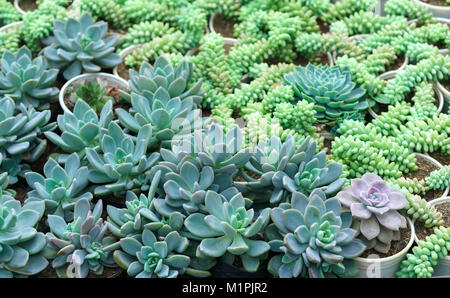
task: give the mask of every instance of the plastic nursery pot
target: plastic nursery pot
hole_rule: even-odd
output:
[[[12,29],[16,28],[20,28],[22,25],[22,21],[17,22],[11,23],[10,24],[3,26],[0,28],[0,32],[6,32]]]
[[[135,50],[141,46],[139,45],[132,45],[122,50],[119,54],[122,60],[122,63],[124,63],[124,60],[126,56],[130,54]],[[119,78],[124,79],[119,75],[118,71],[120,63],[119,65],[115,66],[112,71],[114,76],[116,76]]]
[[[217,264],[210,270],[212,278],[266,278],[271,276],[266,269],[267,262],[261,262],[260,266],[256,272],[246,272],[243,268],[231,265],[221,260],[219,260]]]
[[[440,169],[443,168],[443,165],[435,159],[430,156],[427,154],[417,153],[416,151],[415,155],[419,157],[423,158],[434,164],[436,167]],[[449,194],[450,188],[450,186],[448,186],[444,191],[441,197],[441,198],[445,198]],[[437,200],[436,198],[435,200]]]
[[[218,14],[213,14],[210,16],[208,28],[211,33],[218,33],[214,28],[214,22],[217,15]],[[236,41],[234,43],[238,42],[237,41],[236,39],[229,37],[225,37],[223,38],[228,38],[228,39]]]
[[[378,0],[376,5],[375,8],[375,14],[382,16],[385,16],[386,14],[384,10],[385,2],[386,4],[387,0]]]
[[[450,14],[450,6],[440,6],[428,4],[419,0],[413,0],[413,1],[422,6],[426,8],[430,11],[431,11],[434,17],[441,18],[449,18]]]
[[[31,11],[37,9],[36,1],[32,0],[14,0],[14,6],[18,12],[19,11],[21,14],[25,14],[27,11]]]
[[[123,269],[119,267],[108,267],[104,266],[103,272],[101,275],[97,275],[90,272],[86,278],[118,278],[122,277]],[[36,275],[37,278],[58,278],[58,276],[55,269],[50,265],[48,267]]]
[[[66,82],[61,89],[59,95],[59,101],[60,105],[64,112],[71,113],[73,112],[66,106],[64,99],[69,86],[74,86],[82,83],[86,81],[92,81],[97,78],[100,78],[107,81],[111,85],[119,88],[128,89],[128,82],[121,78],[107,73],[87,73],[75,77]]]
[[[362,278],[391,278],[395,277],[395,273],[400,269],[400,265],[407,253],[414,243],[415,232],[414,225],[410,219],[406,217],[411,234],[409,241],[406,247],[396,254],[395,255],[383,258],[364,258],[358,257],[354,259],[356,265],[359,271],[355,277]]]
[[[433,88],[439,102],[438,107],[438,112],[442,112],[444,105],[444,97],[442,93],[438,88],[438,84],[437,83],[433,83]],[[389,80],[395,77],[396,75],[399,71],[389,71],[378,76],[379,79],[385,80]],[[378,118],[378,114],[370,107],[368,109],[369,114],[374,118]]]
[[[438,261],[438,265],[433,268],[434,270],[432,277],[446,277],[450,276],[450,255],[447,255],[446,257]],[[427,205],[431,207],[432,206],[440,205],[445,203],[450,204],[450,197],[441,197],[443,198],[436,199],[428,202]],[[415,241],[417,245],[420,242],[416,234],[415,236]]]

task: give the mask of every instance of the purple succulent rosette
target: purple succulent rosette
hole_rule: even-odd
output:
[[[387,253],[391,245],[391,240],[400,240],[400,233],[399,228],[407,228],[406,218],[397,211],[402,209],[407,206],[408,202],[404,195],[398,190],[391,187],[377,175],[372,173],[366,173],[360,178],[351,180],[351,184],[336,195],[343,206],[348,207],[356,220],[354,228],[360,231],[363,240],[368,248],[372,248],[381,253]]]

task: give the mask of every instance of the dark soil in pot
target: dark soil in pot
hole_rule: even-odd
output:
[[[244,270],[242,267],[243,266],[231,265],[221,260],[219,260],[217,264],[210,270],[212,278],[267,278],[271,276],[266,269],[267,262],[261,262],[259,267],[257,271],[252,273]],[[240,259],[241,258],[235,258]]]
[[[8,186],[9,189],[13,189],[16,193],[15,199],[21,202],[23,204],[27,196],[27,193],[32,190],[24,178],[18,177],[18,182],[14,184]]]
[[[443,87],[449,92],[450,92],[450,77],[449,79],[441,81],[440,82]]]
[[[120,97],[119,94],[119,90],[127,90],[124,88],[120,88],[116,86],[115,86],[107,79],[101,77],[97,77],[98,80],[107,82],[107,86],[106,87],[107,91],[105,95],[103,96],[109,96],[114,98],[114,100],[113,109],[120,108],[128,109],[128,107],[124,103],[119,101]],[[66,93],[64,95],[64,102],[68,109],[72,111],[75,105],[75,102],[72,102],[72,97],[75,93],[76,95],[77,87],[86,81],[79,81],[74,84],[71,85],[66,89]],[[99,112],[101,111],[96,111]]]
[[[430,5],[441,6],[450,6],[450,3],[445,0],[419,0],[422,2]]]
[[[122,62],[122,63],[118,65],[117,72],[120,77],[128,81],[130,79],[129,70],[125,64],[125,63]]]
[[[292,62],[296,65],[307,66],[309,63],[317,65],[318,64],[325,65],[329,65],[329,61],[327,53],[323,52],[319,53],[317,53],[314,57],[310,57],[310,58],[304,56],[300,54],[298,54],[297,58]]]
[[[19,0],[19,5],[21,9],[27,12],[28,11],[32,11],[37,9],[37,5],[35,0]]]
[[[360,257],[362,258],[366,258],[370,255],[375,254],[373,255],[377,255],[381,258],[384,258],[392,256],[398,253],[404,249],[408,244],[410,240],[411,236],[411,231],[408,224],[408,229],[400,229],[400,240],[396,241],[392,241],[390,249],[386,254],[382,253],[379,252],[374,249],[370,249],[365,251]]]
[[[117,278],[121,277],[123,273],[123,269],[119,267],[112,268],[104,266],[103,272],[102,275],[98,275],[94,274],[91,272],[88,274],[87,278]],[[51,267],[51,265],[48,266],[48,267],[34,277],[38,278],[58,278],[55,269]]]
[[[449,202],[445,202],[445,203],[434,205],[434,208],[439,212],[441,212],[445,227],[450,227],[450,204]],[[429,236],[433,234],[433,228],[429,229],[425,228],[424,224],[422,221],[416,220],[414,224],[415,226],[415,232],[419,240],[425,240],[427,236]]]
[[[417,160],[416,164],[418,168],[418,170],[404,175],[405,177],[410,178],[424,179],[429,176],[432,171],[440,169],[435,165],[435,164],[428,160],[422,157],[418,156],[416,156]],[[442,197],[443,193],[443,190],[438,189],[436,190],[428,190],[424,196],[421,196],[427,201]]]
[[[440,163],[444,166],[446,165],[450,165],[450,155],[445,155],[440,151],[436,151],[432,153],[429,153],[429,155]]]
[[[215,31],[220,34],[224,37],[228,37],[233,38],[234,30],[234,25],[239,22],[231,19],[226,19],[224,15],[222,14],[215,14],[214,19],[213,26]]]
[[[330,25],[326,23],[324,23],[321,19],[317,19],[317,23],[321,32],[323,33],[327,33],[330,32]]]
[[[397,70],[403,65],[405,61],[405,57],[404,54],[399,55],[401,56],[397,56],[397,58],[393,61],[385,68],[385,72],[396,70]]]

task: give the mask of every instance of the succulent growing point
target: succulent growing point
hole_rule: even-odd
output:
[[[103,68],[111,68],[121,63],[121,58],[118,54],[114,53],[115,49],[114,46],[118,40],[118,36],[112,36],[105,39],[104,38],[108,30],[108,24],[102,21],[95,23],[89,13],[85,13],[81,16],[79,21],[69,17],[65,23],[59,20],[54,20],[54,35],[43,41],[48,45],[44,50],[44,54],[51,66],[63,70],[63,77],[68,80],[80,74],[84,71],[89,73],[98,72]]]
[[[26,181],[33,190],[29,192],[27,202],[38,201],[45,201],[46,213],[58,215],[66,220],[72,220],[74,206],[78,200],[85,199],[90,201],[93,197],[92,193],[85,190],[88,185],[88,169],[85,165],[80,167],[80,160],[77,154],[73,153],[67,159],[63,169],[52,157],[45,164],[43,169],[45,177],[38,173],[30,171],[25,174]]]
[[[47,247],[47,253],[53,260],[51,264],[59,277],[84,278],[91,272],[97,275],[102,275],[104,266],[111,267],[116,267],[112,253],[105,251],[104,247],[114,242],[114,238],[109,236],[104,237],[108,226],[101,217],[103,205],[101,200],[98,201],[92,210],[89,200],[82,199],[75,204],[73,220],[68,223],[61,217],[57,215],[49,215],[47,220],[51,232],[46,234],[49,243]]]
[[[343,206],[350,208],[353,217],[358,219],[355,226],[361,232],[362,238],[368,248],[373,248],[381,253],[387,253],[390,248],[392,240],[399,240],[400,235],[399,228],[406,228],[406,218],[397,211],[406,207],[408,202],[403,193],[396,189],[391,187],[377,175],[372,173],[366,173],[360,178],[351,180],[351,185],[341,191],[336,196]]]
[[[254,209],[246,210],[244,197],[239,193],[229,200],[217,193],[212,191],[208,191],[205,198],[205,202],[206,214],[196,213],[192,214],[186,218],[185,223],[187,230],[195,236],[201,238],[202,240],[198,248],[197,256],[201,257],[201,255],[218,258],[223,256],[226,261],[233,263],[235,256],[239,256],[242,261],[244,269],[249,272],[254,272],[258,269],[261,259],[265,258],[270,248],[267,242],[260,240],[255,240],[254,237],[264,229],[269,221],[269,208],[263,209],[254,221]]]
[[[266,230],[265,236],[269,241],[272,251],[279,253],[270,260],[267,268],[275,277],[289,278],[301,276],[318,277],[348,277],[357,274],[357,269],[352,259],[362,254],[366,247],[362,241],[356,238],[357,231],[351,228],[352,218],[350,212],[344,212],[337,198],[328,199],[325,193],[319,189],[315,189],[308,197],[301,193],[293,192],[290,203],[283,203],[271,210],[271,216],[273,223]]]
[[[298,191],[308,196],[314,189],[319,188],[323,190],[327,195],[333,195],[339,191],[346,180],[340,177],[342,172],[342,165],[338,163],[334,162],[326,164],[326,156],[324,151],[316,153],[316,142],[307,137],[297,148],[293,136],[288,136],[285,142],[282,142],[279,137],[274,136],[267,140],[260,141],[256,149],[255,153],[247,164],[246,169],[261,176],[257,179],[253,178],[244,172],[242,174],[244,178],[247,182],[235,182],[238,189],[245,192],[252,191],[259,194],[263,192],[267,193],[270,188],[274,190],[270,194],[269,203],[278,203],[289,198],[291,193]]]
[[[138,278],[175,278],[185,272],[190,263],[190,258],[180,253],[187,249],[188,243],[187,239],[180,236],[178,232],[174,231],[170,232],[163,241],[159,241],[152,231],[145,229],[138,237],[125,237],[120,240],[120,244],[121,250],[114,251],[114,258],[117,264],[122,268],[126,270],[128,275]]]
[[[320,65],[316,66],[311,64],[305,67],[296,67],[294,72],[285,76],[285,82],[293,87],[295,96],[300,100],[304,99],[315,104],[316,118],[321,122],[333,122],[344,115],[363,111],[368,108],[368,104],[364,96],[366,92],[363,88],[355,88],[356,84],[351,81],[350,71],[346,68],[341,69],[337,66],[330,67],[325,65]]]
[[[53,86],[58,73],[58,69],[53,68],[49,70],[48,63],[44,57],[40,56],[32,60],[32,55],[30,51],[27,47],[23,47],[15,54],[5,50],[0,61],[2,67],[0,73],[0,95],[9,95],[16,103],[17,109],[22,102],[26,107],[30,106],[44,110],[49,108],[49,103],[57,100],[59,89]]]
[[[159,153],[155,152],[147,156],[147,144],[151,138],[152,132],[150,124],[145,125],[140,129],[136,138],[126,135],[117,123],[111,121],[108,126],[107,130],[101,131],[100,138],[100,144],[98,152],[92,148],[86,148],[86,156],[91,167],[88,176],[90,182],[103,185],[95,187],[95,195],[101,196],[111,194],[120,195],[124,194],[126,190],[135,190],[139,189],[142,191],[148,190],[149,184],[149,177],[147,173],[156,163],[159,159]]]
[[[20,202],[7,194],[0,188],[0,265],[0,278],[11,278],[15,276],[24,276],[35,275],[43,270],[48,266],[48,262],[41,252],[42,252],[46,245],[46,240],[44,234],[34,229],[43,216],[45,208],[44,202],[31,202],[21,206]],[[7,174],[3,173],[0,178],[2,181],[7,178]]]
[[[129,82],[132,92],[152,99],[160,87],[167,92],[170,100],[177,97],[181,100],[191,99],[194,104],[199,104],[201,103],[203,91],[201,89],[202,81],[195,82],[191,85],[191,81],[193,73],[193,64],[187,60],[183,60],[175,69],[164,56],[160,56],[156,60],[153,66],[146,62],[143,62],[138,72],[130,68],[130,78]],[[129,101],[131,101],[131,95],[125,92],[120,93]]]

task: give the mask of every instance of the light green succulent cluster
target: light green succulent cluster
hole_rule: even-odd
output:
[[[428,205],[427,201],[419,196],[420,195],[415,195],[410,193],[405,189],[399,188],[404,193],[406,198],[408,201],[408,205],[404,209],[409,216],[413,219],[419,220],[419,221],[423,222],[425,227],[428,228],[443,226],[444,222],[442,214],[436,210],[433,206]]]
[[[434,234],[426,237],[426,240],[420,240],[417,246],[412,249],[413,253],[408,253],[406,259],[402,261],[399,271],[396,273],[397,277],[404,278],[427,278],[431,277],[434,271],[433,267],[437,265],[440,260],[447,256],[450,245],[450,228],[441,226],[442,227],[434,227]]]
[[[149,42],[155,38],[159,38],[167,34],[172,34],[175,30],[173,27],[169,27],[167,23],[156,21],[145,21],[134,25],[129,28],[127,33],[125,36],[125,41],[121,48],[126,48],[130,46],[135,45],[143,44]]]
[[[414,28],[408,31],[404,32],[405,33],[394,40],[392,45],[396,50],[396,52],[405,52],[410,44],[413,43],[440,44],[438,43],[444,42],[446,37],[450,33],[448,26],[445,24],[438,23],[434,24],[429,24],[418,28]]]
[[[91,210],[90,201],[83,199],[75,203],[73,221],[66,222],[63,218],[57,215],[49,215],[47,221],[51,231],[45,235],[49,243],[46,250],[47,257],[52,260],[51,266],[56,270],[58,277],[65,278],[86,278],[90,272],[96,275],[102,275],[104,267],[118,267],[114,261],[112,253],[108,252],[104,248],[115,241],[114,237],[109,236],[105,236],[108,229],[108,224],[104,222],[101,217],[103,209],[103,204],[100,199]]]
[[[274,117],[279,119],[280,124],[282,125],[284,129],[292,129],[300,134],[307,136],[308,135],[313,136],[316,130],[315,126],[316,122],[314,104],[309,102],[305,100],[301,100],[294,105],[291,103],[284,102],[276,105],[273,114]]]
[[[378,117],[374,119],[371,123],[374,127],[378,133],[380,133],[385,136],[395,136],[403,125],[409,120],[411,109],[411,107],[409,103],[403,101],[392,105],[388,105],[388,111],[381,113]]]
[[[404,71],[397,73],[395,77],[387,82],[386,86],[379,95],[374,98],[377,102],[384,104],[392,104],[404,100],[405,96],[410,92],[412,88],[423,82],[433,82],[446,79],[450,76],[450,56],[437,55],[428,59],[422,60],[415,65],[407,65]]]
[[[54,29],[53,24],[55,20],[63,20],[67,18],[67,13],[65,8],[52,1],[44,1],[36,10],[27,12],[22,16],[23,20],[21,31],[23,35],[23,38],[26,44],[31,51],[36,54],[42,49],[41,41],[50,36]]]
[[[338,1],[332,5],[328,7],[328,11],[325,13],[323,18],[329,23],[344,19],[359,12],[369,11],[373,10],[376,4],[375,0],[364,1],[362,0],[341,0],[343,1]]]
[[[435,46],[425,43],[410,43],[407,45],[407,49],[405,53],[405,54],[409,59],[412,62],[419,62],[419,61],[424,59],[428,59],[438,54],[439,49]]]
[[[6,0],[1,0],[0,3],[0,25],[2,26],[7,25],[11,23],[16,22],[21,20],[21,14],[14,7],[12,3]]]
[[[13,53],[14,54],[19,50],[21,39],[21,32],[20,28],[12,28],[5,32],[0,32],[0,54],[1,56],[4,52],[9,51]]]
[[[436,99],[435,98],[436,94],[433,87],[431,83],[422,82],[416,86],[414,91],[415,93],[411,101],[415,104],[411,108],[410,115],[409,119],[420,120],[425,120],[434,116],[434,115],[438,116],[439,112],[438,113],[438,108],[435,103]]]
[[[378,31],[385,26],[392,23],[405,19],[401,16],[381,16],[377,15],[370,11],[361,11],[340,20],[332,23],[330,27],[330,32],[334,33],[338,35],[347,35],[349,36],[359,34],[370,34],[374,33]]]
[[[114,28],[124,29],[130,26],[130,19],[128,14],[124,11],[123,7],[114,1],[106,0],[80,0],[80,8],[83,13],[85,11],[90,13],[94,19],[101,19],[111,24]]]
[[[186,34],[186,39],[185,43],[192,48],[198,46],[201,39],[205,34],[205,29],[207,25],[207,16],[206,12],[202,9],[194,5],[190,5],[186,4],[179,8],[179,11],[176,17],[177,23],[176,27]]]
[[[229,200],[214,191],[207,191],[205,198],[205,209],[206,214],[196,213],[187,217],[185,221],[185,226],[188,231],[201,240],[197,253],[198,257],[204,256],[216,258],[222,257],[226,263],[233,264],[236,257],[240,258],[244,269],[249,272],[256,272],[260,264],[260,261],[266,258],[270,247],[268,243],[262,240],[253,239],[266,227],[270,220],[269,215],[270,208],[263,209],[256,217],[253,209],[247,210],[245,206],[245,200],[241,193],[238,193]]]
[[[331,198],[327,199],[327,195],[319,189],[315,189],[308,197],[298,192],[293,193],[290,201],[272,209],[270,214],[273,222],[265,231],[265,236],[268,240],[272,251],[276,253],[271,259],[268,265],[268,269],[275,277],[290,278],[301,276],[314,278],[325,277],[353,277],[357,272],[356,266],[352,259],[362,254],[366,247],[360,239],[356,239],[357,231],[351,228],[352,218],[350,212],[344,212],[337,198]]]
[[[227,95],[226,99],[226,103],[230,108],[247,106],[246,105],[251,102],[258,102],[263,100],[267,92],[273,89],[274,85],[279,83],[283,81],[283,76],[288,73],[293,71],[295,65],[291,64],[287,64],[281,63],[280,64],[271,66],[260,76],[248,84],[243,83],[240,88],[235,90],[234,94]]]
[[[359,45],[365,54],[367,55],[380,46],[388,44],[392,44],[396,40],[402,36],[403,36],[404,32],[409,30],[410,28],[406,20],[399,20],[383,27],[379,31],[372,34],[367,37],[361,41]]]
[[[45,207],[43,202],[31,202],[22,206],[20,201],[16,200],[5,191],[2,186],[0,189],[0,248],[1,252],[0,259],[0,278],[24,277],[37,274],[46,268],[49,264],[42,252],[46,245],[46,240],[44,234],[36,230],[36,226],[43,216]],[[1,186],[7,185],[8,174],[4,173],[0,176]]]
[[[410,178],[401,177],[397,179],[393,179],[387,182],[393,187],[399,189],[403,189],[407,191],[408,193],[413,194],[418,194],[425,195],[425,194],[429,189],[429,188],[426,184],[424,179]]]
[[[440,169],[434,171],[430,173],[429,177],[426,178],[426,182],[430,189],[444,189],[450,185],[450,166],[446,165]]]
[[[394,62],[397,57],[394,48],[388,45],[384,45],[377,48],[371,53],[363,63],[369,73],[376,75],[385,72],[387,66]]]
[[[275,110],[276,106],[283,103],[289,103],[293,101],[294,97],[294,92],[291,86],[277,83],[275,83],[267,92],[264,96],[261,102],[265,113],[271,115]]]
[[[151,21],[155,20],[167,23],[175,23],[175,18],[177,11],[173,8],[168,8],[168,1],[160,2],[162,1],[140,0],[129,0],[124,3],[123,8],[124,12],[128,17],[130,21],[137,24],[146,21]]]
[[[433,21],[432,20],[433,16],[430,10],[414,1],[402,0],[388,0],[385,4],[384,10],[387,15],[393,15],[404,16],[410,19],[417,19],[422,25]]]
[[[233,128],[233,127],[237,125],[235,120],[232,116],[233,114],[233,110],[228,107],[223,103],[221,103],[213,108],[211,111],[211,116],[213,120],[214,121],[223,127],[224,131],[226,132]]]

